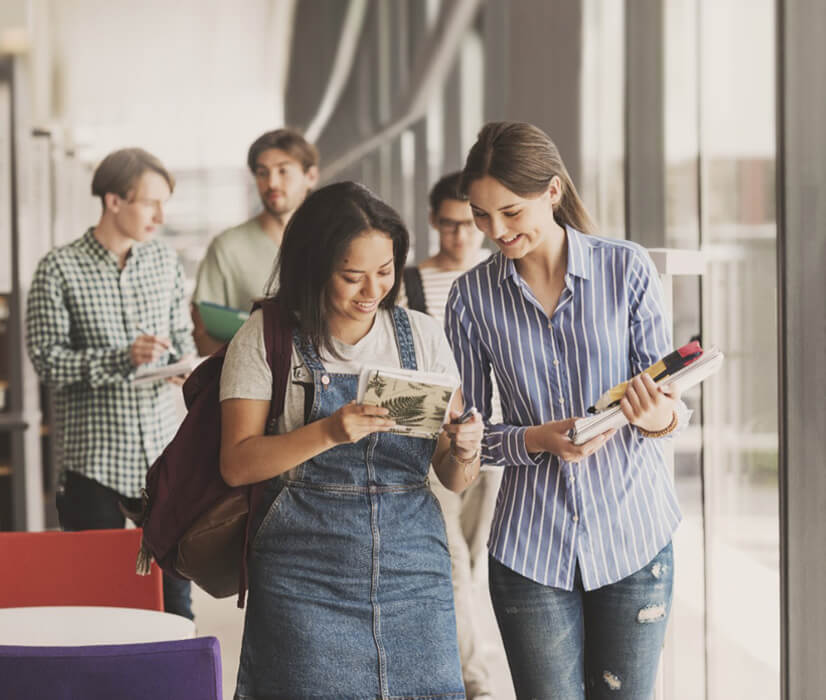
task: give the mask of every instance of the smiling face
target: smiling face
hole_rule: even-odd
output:
[[[560,228],[554,218],[554,208],[561,200],[561,187],[559,178],[553,177],[546,191],[531,197],[525,197],[515,194],[491,176],[484,176],[472,182],[468,189],[469,198],[477,227],[496,244],[506,257],[516,260],[525,257],[548,243],[551,234]]]
[[[263,206],[273,216],[279,218],[292,213],[304,200],[308,193],[317,182],[318,172],[314,165],[305,170],[301,162],[286,152],[275,148],[263,150],[257,157],[254,170],[256,184]]]
[[[393,287],[395,278],[393,241],[386,233],[371,229],[353,239],[342,257],[336,264],[326,290],[328,311],[327,322],[332,334],[345,342],[353,344],[370,329],[380,304]]]
[[[135,242],[143,242],[149,239],[164,222],[163,208],[171,193],[166,179],[157,172],[147,170],[140,176],[124,198],[112,193],[107,193],[105,199],[107,210],[111,215],[114,228],[120,238]]]

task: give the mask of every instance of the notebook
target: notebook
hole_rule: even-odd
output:
[[[415,437],[436,438],[445,422],[452,399],[459,385],[458,378],[447,375],[395,368],[365,367],[360,374],[357,401],[363,404],[387,407],[391,413],[387,416],[398,424],[389,432]]]
[[[148,384],[171,377],[178,376],[183,376],[189,374],[198,363],[197,359],[191,356],[187,356],[177,362],[160,366],[140,366],[137,370],[131,382],[132,386],[138,386]]]
[[[664,386],[676,386],[683,392],[704,380],[719,370],[723,363],[724,355],[717,347],[711,347],[689,365],[668,376],[657,384]],[[573,443],[579,445],[613,428],[620,428],[628,423],[618,404],[592,416],[578,419],[569,432],[569,437]]]
[[[198,305],[200,316],[210,336],[223,342],[229,341],[248,318],[250,314],[242,310],[202,300]]]

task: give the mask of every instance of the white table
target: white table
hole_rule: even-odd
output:
[[[140,609],[98,606],[43,606],[36,607],[0,608],[0,645],[47,646],[74,646],[104,644],[121,644],[164,641],[191,638],[195,637],[195,626],[191,620],[169,613]]]

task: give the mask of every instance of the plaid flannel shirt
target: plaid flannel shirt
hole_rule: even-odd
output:
[[[42,381],[56,389],[56,423],[61,442],[62,468],[95,480],[125,496],[138,497],[144,484],[146,471],[177,430],[175,387],[163,380],[136,387],[130,383],[136,369],[130,362],[130,347],[142,330],[169,339],[181,355],[194,353],[191,321],[184,291],[182,267],[175,253],[159,240],[133,245],[122,271],[114,254],[103,247],[89,229],[80,239],[48,253],[38,264],[28,297],[26,322],[28,354]],[[153,365],[165,365],[172,360],[167,352]]]

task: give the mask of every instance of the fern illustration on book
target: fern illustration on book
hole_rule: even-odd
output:
[[[389,411],[388,417],[397,423],[391,432],[417,437],[430,438],[437,437],[445,421],[452,398],[458,386],[458,378],[445,375],[408,370],[372,367],[363,369],[360,377],[358,397],[358,403],[386,407]]]

